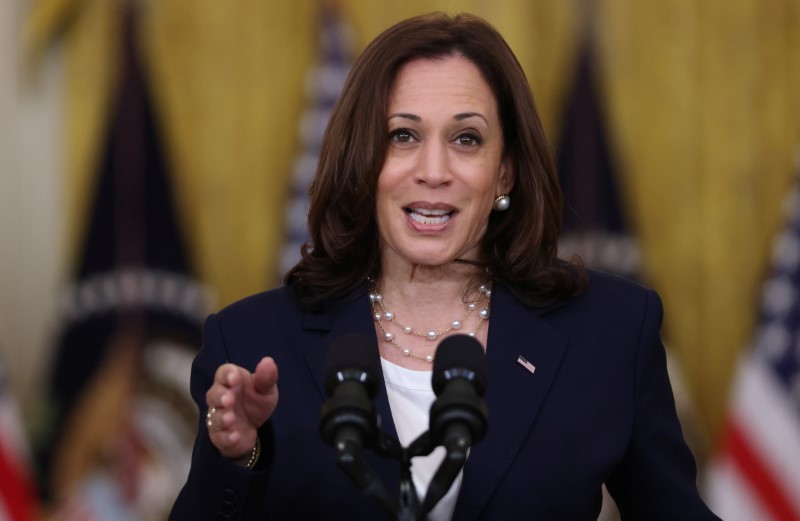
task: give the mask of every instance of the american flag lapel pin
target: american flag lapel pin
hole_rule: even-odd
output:
[[[536,369],[536,367],[530,362],[521,355],[518,355],[517,362],[518,363],[532,374],[534,374]]]

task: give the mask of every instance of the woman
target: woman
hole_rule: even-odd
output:
[[[621,280],[556,259],[561,216],[561,196],[552,159],[523,71],[500,34],[476,17],[434,14],[403,21],[380,35],[356,62],[326,131],[317,174],[310,191],[309,225],[312,241],[282,287],[241,301],[208,318],[203,348],[193,364],[191,391],[202,413],[191,470],[173,511],[172,519],[232,518],[237,519],[381,519],[388,515],[360,493],[335,464],[332,450],[318,433],[319,412],[325,398],[322,373],[325,355],[332,341],[350,332],[371,337],[386,380],[375,400],[385,431],[406,445],[427,428],[432,360],[440,340],[456,333],[471,333],[486,348],[489,425],[487,437],[472,448],[461,476],[431,514],[432,519],[597,519],[601,505],[601,484],[606,484],[625,519],[716,519],[700,500],[695,485],[695,464],[680,432],[659,335],[661,307],[657,294]],[[367,460],[390,490],[396,490],[400,467],[394,461],[367,453]],[[422,495],[442,455],[413,461],[414,482]]]

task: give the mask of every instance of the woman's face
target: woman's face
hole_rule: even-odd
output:
[[[494,95],[474,64],[460,55],[439,59],[418,59],[407,63],[399,71],[389,98],[388,115],[389,145],[378,181],[376,204],[376,217],[381,240],[381,254],[383,266],[407,263],[439,267],[456,259],[479,260],[480,241],[486,230],[490,211],[495,198],[510,191],[514,180],[509,161],[503,159],[503,136]]]

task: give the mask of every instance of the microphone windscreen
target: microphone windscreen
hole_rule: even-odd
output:
[[[486,367],[485,354],[482,346],[478,340],[471,336],[463,334],[447,336],[437,347],[433,365],[432,384],[434,392],[438,397],[447,382],[456,374],[468,378],[474,382],[479,395],[483,394],[486,384]]]
[[[326,391],[331,394],[339,382],[336,374],[343,371],[353,370],[366,373],[371,381],[365,383],[373,387],[379,382],[382,375],[379,355],[373,342],[364,335],[352,333],[336,338],[332,343],[326,357],[325,370],[325,381]]]

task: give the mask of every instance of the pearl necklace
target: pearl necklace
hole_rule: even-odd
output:
[[[402,352],[404,356],[418,359],[429,363],[433,363],[433,355],[422,355],[402,346],[392,332],[388,331],[384,323],[392,323],[406,334],[425,338],[430,341],[434,341],[450,331],[461,329],[464,320],[477,309],[480,301],[485,299],[484,307],[479,312],[480,320],[474,329],[468,334],[474,337],[483,324],[489,317],[491,290],[491,283],[487,281],[478,288],[478,294],[471,300],[465,301],[465,311],[445,328],[437,330],[420,331],[409,325],[403,323],[398,320],[393,312],[386,308],[382,296],[374,287],[374,282],[370,280],[369,298],[373,314],[373,318],[383,333],[383,339],[391,344]]]

